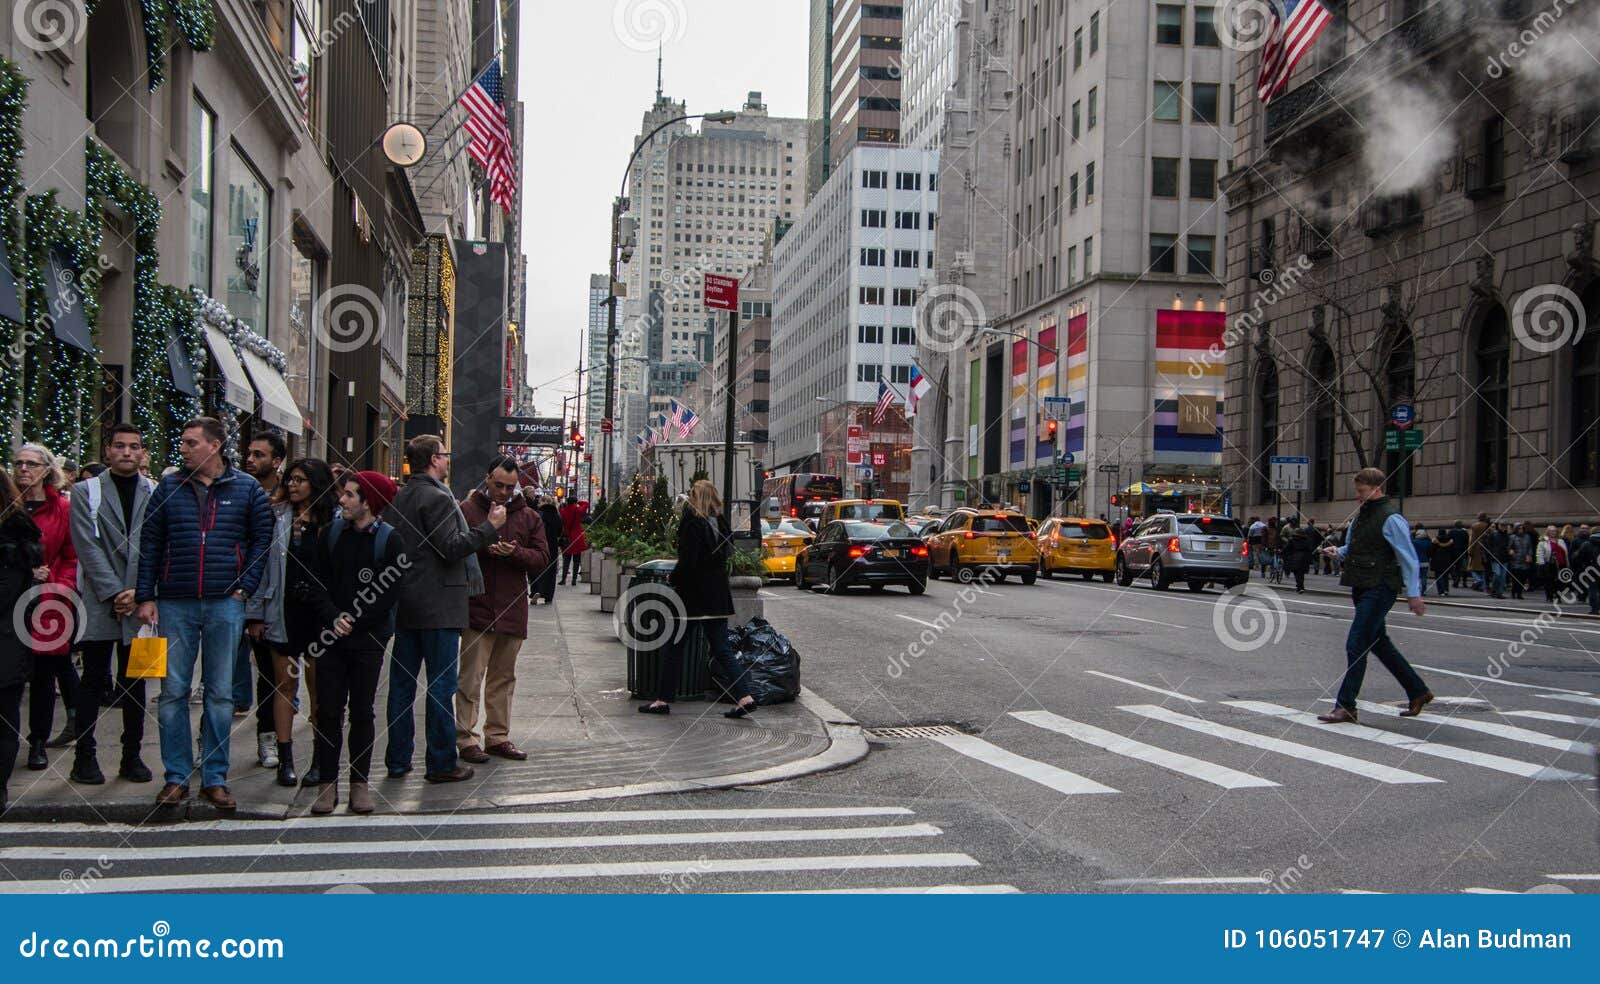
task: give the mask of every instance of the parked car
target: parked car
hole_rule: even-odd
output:
[[[864,584],[878,592],[890,585],[904,585],[914,595],[923,594],[928,578],[928,549],[905,524],[897,522],[837,521],[825,525],[811,544],[802,549],[796,561],[796,586],[805,591],[814,583],[822,583],[833,594],[849,587]]]
[[[1236,521],[1226,516],[1163,513],[1146,519],[1118,545],[1115,564],[1116,582],[1128,587],[1138,575],[1147,577],[1155,590],[1165,590],[1175,581],[1184,581],[1191,592],[1197,592],[1214,583],[1229,587],[1247,583],[1250,573],[1246,537]]]
[[[1027,585],[1034,584],[1038,575],[1039,551],[1027,520],[1022,514],[1008,510],[983,510],[964,508],[954,511],[926,540],[930,553],[930,573],[934,576],[948,575],[963,583],[972,583],[985,570],[991,571],[995,582],[1015,573]]]
[[[805,523],[795,519],[784,519],[779,521],[765,520],[762,525],[761,557],[770,577],[794,577],[796,558],[802,548],[812,542],[815,534]]]
[[[1107,523],[1097,520],[1068,517],[1052,517],[1043,524],[1036,537],[1040,551],[1040,570],[1044,577],[1051,578],[1057,573],[1077,573],[1088,581],[1099,574],[1107,583],[1112,581],[1116,565],[1117,542]]]

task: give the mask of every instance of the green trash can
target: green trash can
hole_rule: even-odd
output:
[[[616,608],[617,627],[627,646],[627,679],[629,691],[634,698],[652,700],[658,693],[661,667],[668,639],[683,630],[684,658],[676,692],[678,701],[703,701],[712,685],[709,650],[702,621],[670,622],[660,617],[669,607],[681,613],[681,603],[666,601],[666,591],[658,593],[642,586],[654,584],[665,586],[676,562],[672,560],[654,560],[638,566]],[[640,606],[648,606],[648,610],[639,612]]]

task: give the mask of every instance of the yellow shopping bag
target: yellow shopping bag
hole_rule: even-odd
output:
[[[163,679],[167,674],[167,639],[155,635],[155,627],[145,624],[139,630],[130,647],[126,677],[133,679]]]

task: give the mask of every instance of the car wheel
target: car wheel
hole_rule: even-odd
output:
[[[955,579],[962,584],[972,584],[977,578],[977,573],[974,568],[967,566],[962,566],[958,565],[955,569]]]
[[[1171,579],[1164,570],[1164,566],[1158,558],[1153,561],[1148,573],[1151,585],[1156,591],[1165,591],[1171,586]]]
[[[1112,583],[1116,572],[1107,571],[1102,573],[1102,578],[1105,583]]]
[[[1088,581],[1093,580],[1095,574],[1091,571],[1082,572],[1082,576],[1083,580]]]
[[[990,582],[996,584],[1004,583],[1008,575],[1004,572],[998,571],[991,568],[988,571]]]
[[[1132,574],[1128,569],[1122,557],[1119,555],[1116,560],[1114,575],[1116,583],[1123,587],[1128,587],[1132,585],[1134,579]]]
[[[1208,582],[1200,581],[1189,581],[1186,586],[1191,593],[1200,593],[1208,586]]]
[[[1028,572],[1020,575],[1020,578],[1023,585],[1028,586],[1033,586],[1036,582],[1037,576],[1035,572]]]
[[[842,594],[846,587],[844,582],[845,576],[843,572],[830,566],[828,583],[826,591],[830,594]]]
[[[1045,562],[1041,562],[1040,575],[1046,579],[1053,579],[1054,577],[1053,569]]]
[[[926,589],[926,583],[918,581],[907,585],[910,594],[914,596],[922,595]]]
[[[804,569],[797,566],[795,574],[795,583],[798,590],[804,591],[808,590],[808,584],[804,574]]]

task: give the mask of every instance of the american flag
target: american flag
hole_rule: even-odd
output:
[[[897,394],[887,383],[880,379],[879,394],[873,417],[874,423],[879,423],[893,405]]]
[[[509,214],[513,211],[516,186],[516,171],[510,133],[503,104],[504,94],[499,59],[494,58],[462,96],[459,103],[469,112],[465,127],[471,138],[469,149],[471,155],[484,169],[490,184],[490,198]]]
[[[1331,13],[1317,0],[1272,0],[1273,20],[1267,42],[1262,51],[1261,71],[1258,80],[1258,97],[1264,105],[1285,87],[1296,64],[1331,21]]]
[[[690,433],[699,422],[699,417],[694,411],[686,406],[682,406],[678,424],[679,438],[687,438]]]

